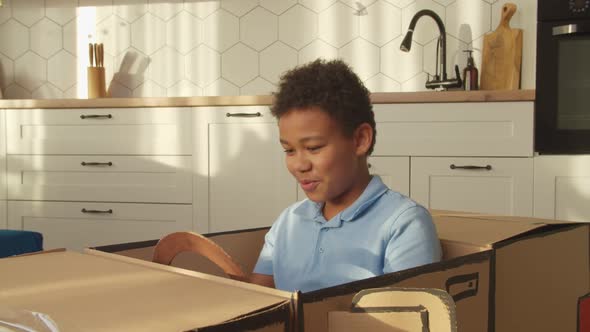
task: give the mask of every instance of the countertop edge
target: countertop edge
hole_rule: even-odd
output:
[[[237,106],[260,105],[271,105],[273,96],[269,95],[262,95],[258,96],[221,96],[199,97],[169,97],[135,98],[110,98],[88,99],[0,99],[0,109],[24,109],[47,108],[106,108],[141,107],[188,107],[211,106]],[[371,100],[374,104],[421,103],[483,102],[535,101],[535,90],[519,90],[479,91],[449,91],[435,92],[431,91],[417,92],[407,92],[375,93],[371,94]]]

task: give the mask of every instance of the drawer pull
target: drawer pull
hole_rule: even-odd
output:
[[[457,166],[453,164],[451,164],[450,167],[450,169],[458,169],[475,170],[484,169],[490,171],[488,170],[492,170],[492,166],[491,165],[481,166],[468,165],[464,166]]]
[[[84,166],[111,166],[114,164],[111,162],[81,162],[81,165]]]
[[[368,163],[368,167],[369,169],[372,168],[372,164],[370,163]]]
[[[260,117],[263,115],[259,112],[255,112],[257,113],[226,113],[226,117]]]
[[[92,115],[80,115],[80,118],[83,119],[95,119],[106,118],[111,119],[113,116],[111,114],[103,115],[96,115],[90,114]]]
[[[112,214],[113,212],[113,210],[112,209],[106,210],[89,210],[84,208],[80,211],[83,213],[92,214]]]

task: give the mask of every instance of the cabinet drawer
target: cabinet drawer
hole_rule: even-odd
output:
[[[435,209],[474,212],[501,215],[532,216],[533,206],[533,158],[439,158],[417,157],[411,159],[411,197],[428,208]]]
[[[100,201],[121,202],[192,203],[192,175],[191,170],[192,158],[188,156],[51,156],[25,155],[9,155],[7,159],[8,177],[8,198],[14,200]]]
[[[8,201],[8,226],[12,229],[30,230],[42,233],[44,237],[44,249],[50,249],[63,247],[74,250],[80,250],[87,247],[157,239],[169,233],[180,231],[192,230],[192,205],[142,204],[94,203],[52,202]],[[111,213],[104,212],[111,210]]]
[[[7,154],[113,154],[136,155],[191,155],[191,113],[189,108],[138,108],[136,109],[53,109],[7,110]]]
[[[533,156],[533,102],[498,102],[496,103],[457,103],[435,104],[388,104],[374,105],[375,117],[377,124],[376,146],[373,155],[378,156],[398,155],[429,156]]]

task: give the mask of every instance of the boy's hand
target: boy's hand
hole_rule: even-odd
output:
[[[272,275],[268,275],[262,274],[252,273],[249,278],[248,281],[251,283],[267,287],[274,288],[275,288],[274,280]]]

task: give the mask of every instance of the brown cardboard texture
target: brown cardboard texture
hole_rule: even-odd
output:
[[[353,304],[350,312],[340,311],[329,312],[329,332],[372,331],[376,332],[407,331],[421,331],[444,332],[456,331],[455,307],[452,299],[449,294],[441,290],[431,289],[380,288],[362,291],[353,298]]]
[[[291,293],[280,291],[200,273],[106,253],[90,251],[86,254],[64,251],[4,259],[0,260],[0,305],[4,309],[20,310],[24,309],[48,314],[58,325],[60,331],[182,331],[188,330],[207,331],[287,331],[291,329],[290,323],[293,301]]]
[[[443,249],[443,261],[398,272],[305,293],[301,293],[297,298],[297,319],[300,331],[328,331],[330,313],[348,311],[355,295],[362,290],[389,287],[434,288],[448,292],[455,302],[458,331],[576,331],[577,299],[590,291],[590,261],[589,224],[553,221],[530,218],[523,218],[443,211],[433,211],[434,220]],[[248,230],[206,235],[221,246],[241,264],[244,271],[251,271],[262,246],[266,229]],[[105,251],[150,260],[155,241],[96,248]],[[210,273],[211,266],[188,263],[194,258],[180,257],[172,264]]]

